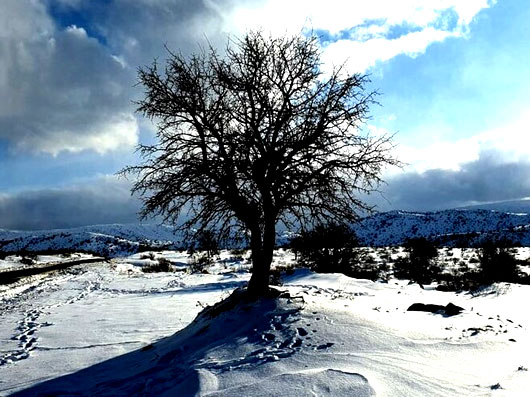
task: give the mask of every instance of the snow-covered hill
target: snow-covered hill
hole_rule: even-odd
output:
[[[380,213],[362,219],[354,228],[362,246],[381,246],[402,245],[408,238],[423,237],[435,240],[441,245],[450,246],[475,246],[488,239],[506,239],[518,245],[530,246],[530,213],[516,213],[477,209],[473,210],[464,210],[460,209],[421,213],[398,211]],[[32,251],[83,251],[110,257],[134,253],[144,249],[167,248],[175,249],[182,248],[186,245],[182,237],[172,226],[151,224],[113,224],[66,229],[29,232],[0,230],[0,251],[7,252]],[[278,236],[278,243],[283,246],[288,242],[289,233],[285,232]]]
[[[470,205],[458,209],[474,210],[478,209],[491,210],[502,212],[526,213],[530,213],[530,197],[525,199],[513,200],[494,202],[483,204]]]
[[[432,212],[414,212],[394,211],[381,213],[362,219],[354,228],[361,244],[367,246],[382,246],[399,245],[410,238],[423,237],[434,240],[443,245],[452,246],[456,245],[471,246],[477,245],[488,239],[507,239],[518,245],[530,245],[530,214],[524,213],[512,213],[478,209],[480,210],[448,210]]]
[[[35,251],[83,251],[105,256],[112,257],[135,252],[143,248],[178,248],[182,246],[182,240],[172,226],[151,224],[109,224],[75,228],[33,232],[0,230],[0,250],[4,252]]]

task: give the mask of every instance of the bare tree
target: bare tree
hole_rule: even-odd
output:
[[[139,80],[145,89],[145,98],[138,103],[138,111],[157,122],[158,143],[139,147],[145,162],[122,170],[136,176],[133,192],[139,193],[144,199],[143,215],[161,215],[167,220],[178,224],[180,214],[187,219],[180,227],[188,230],[214,227],[221,232],[227,232],[233,227],[241,227],[249,234],[253,265],[253,273],[248,286],[249,292],[258,295],[266,294],[278,222],[305,224],[311,223],[356,221],[359,209],[369,209],[358,197],[358,192],[373,192],[381,182],[380,176],[383,166],[399,164],[390,154],[391,137],[370,137],[359,129],[368,117],[369,106],[374,103],[375,92],[364,92],[368,77],[360,74],[348,75],[340,68],[325,76],[320,69],[320,53],[316,39],[299,36],[274,38],[266,36],[260,32],[252,32],[236,42],[230,42],[223,57],[210,48],[188,58],[171,52],[163,72],[155,61],[151,66],[139,69]]]

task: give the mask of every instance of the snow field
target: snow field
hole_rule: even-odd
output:
[[[390,279],[388,283],[352,279],[340,274],[316,274],[301,268],[283,277],[281,289],[286,294],[274,301],[266,300],[253,304],[240,304],[214,318],[204,316],[192,321],[203,308],[229,296],[234,289],[249,280],[249,262],[225,250],[208,270],[209,274],[189,274],[184,271],[188,259],[185,253],[165,251],[156,253],[153,260],[144,253],[99,264],[83,265],[49,275],[32,278],[28,286],[18,285],[0,293],[0,394],[8,395],[16,391],[23,395],[62,391],[78,392],[82,395],[200,395],[223,396],[317,395],[402,396],[525,396],[530,382],[529,334],[530,316],[525,306],[530,297],[530,287],[516,284],[496,284],[475,294],[436,291],[431,287],[421,288],[406,281]],[[462,314],[450,317],[424,312],[407,312],[407,308],[415,302],[445,305],[450,302],[466,309]],[[172,260],[177,271],[170,273],[143,273],[140,268],[160,258]],[[452,249],[449,256],[444,253],[440,259],[452,264],[452,258],[470,260],[472,251]],[[289,267],[294,260],[288,251],[278,250],[275,254],[275,265]],[[366,249],[379,262],[388,257],[384,249]],[[389,252],[392,259],[404,254],[400,248]]]

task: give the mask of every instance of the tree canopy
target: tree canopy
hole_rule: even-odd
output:
[[[138,111],[157,123],[157,143],[139,147],[145,161],[139,165],[126,168],[124,173],[132,173],[137,177],[132,191],[139,193],[144,200],[143,215],[162,215],[166,221],[178,223],[186,230],[216,229],[220,233],[227,233],[235,226],[249,232],[254,271],[248,289],[260,294],[268,290],[268,278],[275,241],[276,224],[281,221],[288,225],[356,221],[360,209],[370,208],[358,198],[359,192],[370,193],[381,183],[381,172],[384,166],[399,164],[391,154],[391,138],[387,136],[371,137],[360,129],[369,116],[369,106],[375,103],[375,92],[365,92],[368,76],[359,74],[349,75],[340,67],[325,75],[321,69],[318,41],[315,37],[269,37],[260,32],[250,32],[238,41],[230,41],[223,55],[211,47],[189,57],[170,52],[165,67],[161,70],[158,62],[139,70],[139,81],[145,90],[144,99],[138,102]]]

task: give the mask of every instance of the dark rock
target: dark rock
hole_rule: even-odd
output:
[[[435,313],[439,312],[445,309],[445,306],[438,305],[432,304],[414,303],[406,310],[409,311],[421,311]]]
[[[444,310],[446,316],[452,316],[460,314],[464,309],[451,303],[447,304],[449,305],[446,305]]]
[[[406,311],[420,311],[429,312],[437,314],[441,314],[447,316],[453,316],[461,313],[464,309],[451,303],[445,306],[433,304],[413,303]]]
[[[333,346],[335,344],[331,342],[327,342],[329,343],[322,344],[316,347],[318,348],[315,349],[319,350],[322,350],[327,349]]]

